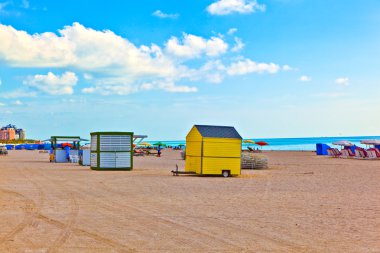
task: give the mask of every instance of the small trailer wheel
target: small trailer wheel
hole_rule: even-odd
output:
[[[222,172],[222,176],[226,178],[230,176],[230,171],[225,170],[223,171]]]

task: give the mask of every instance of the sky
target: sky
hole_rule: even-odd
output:
[[[194,124],[235,126],[243,138],[261,138],[380,135],[380,70],[380,0],[359,1],[264,0],[169,0],[109,1],[105,2],[85,0],[67,1],[27,0],[0,0],[0,125],[11,123],[26,130],[28,138],[45,139],[53,135],[79,135],[86,138],[92,131],[127,131],[148,135],[150,140],[183,140]]]

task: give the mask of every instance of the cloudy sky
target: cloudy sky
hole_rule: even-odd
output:
[[[0,0],[0,125],[12,123],[26,129],[28,137],[45,139],[52,135],[80,135],[87,138],[90,131],[133,131],[138,134],[148,134],[150,139],[173,140],[183,139],[193,124],[233,125],[245,138],[266,137],[289,137],[363,135],[380,135],[380,98],[380,2],[376,0],[359,1],[259,0],[178,0],[156,1],[151,0],[98,2],[94,1]]]

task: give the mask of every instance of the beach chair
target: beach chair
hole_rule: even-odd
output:
[[[69,158],[70,158],[70,162],[73,163],[78,163],[79,161],[79,156],[77,155],[70,155]]]
[[[337,148],[333,148],[333,152],[334,152],[336,157],[342,157],[342,155],[341,150],[340,152]]]
[[[377,148],[373,148],[376,154],[377,158],[380,158],[380,150]]]
[[[152,152],[152,150],[148,149],[146,149],[145,152],[146,155],[158,155],[158,152]]]
[[[335,158],[337,158],[341,156],[342,154],[338,149],[334,148],[329,148],[327,149],[328,155],[329,156]]]
[[[368,158],[368,153],[363,148],[359,147],[358,146],[355,150],[355,158],[358,159],[364,159]]]
[[[346,151],[350,154],[349,155],[351,158],[355,156],[355,155],[350,148],[348,149],[344,149],[346,150],[348,150]]]
[[[335,153],[332,148],[328,148],[327,150],[329,158],[330,157],[335,157]]]
[[[145,152],[143,150],[139,149],[135,149],[133,155],[136,156],[144,156]]]
[[[368,149],[367,152],[368,158],[371,159],[376,159],[377,158],[376,155],[375,151],[370,149]]]
[[[374,148],[371,148],[367,150],[367,154],[369,159],[380,159],[380,151],[378,149]]]
[[[341,152],[342,155],[339,157],[344,158],[351,158],[350,154],[349,154],[348,150],[344,149],[342,149]]]

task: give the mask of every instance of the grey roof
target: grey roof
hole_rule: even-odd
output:
[[[233,138],[242,139],[242,138],[239,134],[234,127],[226,126],[220,126],[200,125],[195,125],[195,126],[203,137],[225,138]]]

